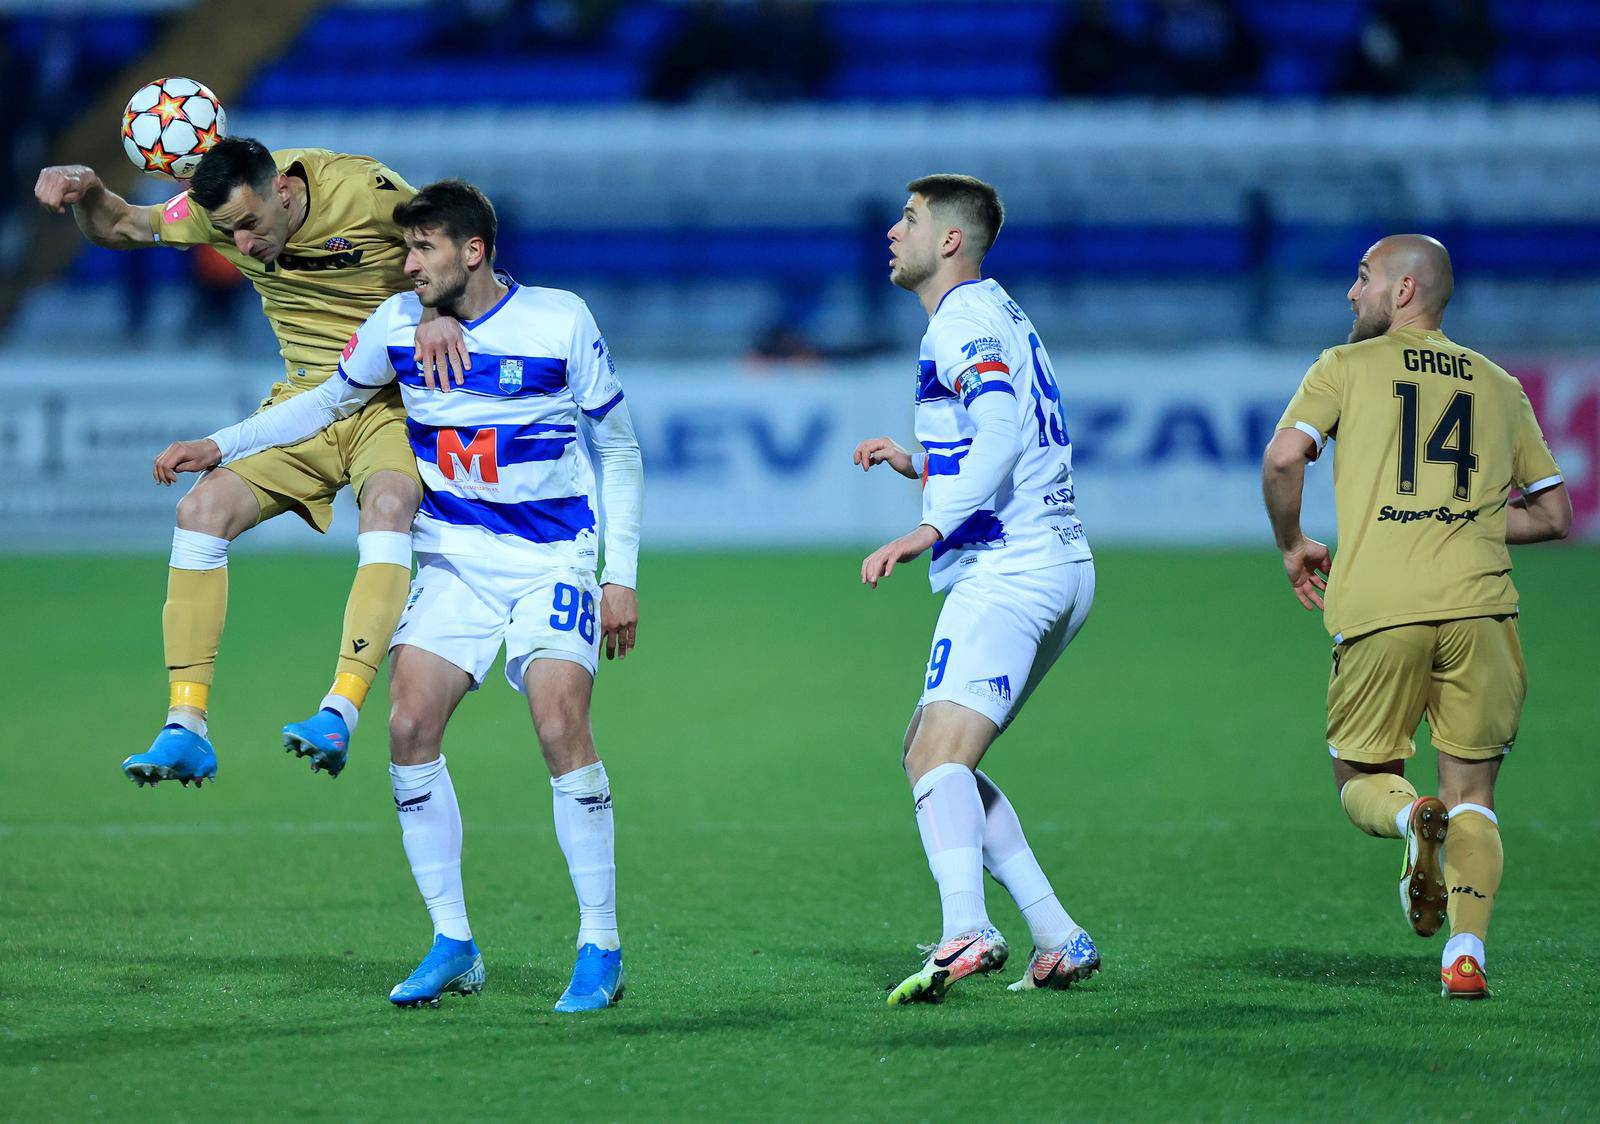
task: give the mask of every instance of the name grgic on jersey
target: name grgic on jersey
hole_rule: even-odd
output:
[[[464,384],[445,393],[425,389],[414,358],[414,333],[423,309],[414,293],[399,294],[384,302],[345,350],[338,375],[352,386],[369,389],[398,381],[406,409],[408,433],[426,492],[413,528],[413,546],[420,552],[492,557],[519,571],[553,564],[593,572],[596,562],[595,474],[578,429],[578,411],[598,422],[624,399],[606,344],[586,304],[572,292],[512,284],[506,296],[484,316],[462,324],[472,363]]]
[[[996,281],[988,279],[960,284],[943,297],[922,340],[916,389],[915,433],[925,450],[923,510],[925,521],[957,478],[977,430],[966,409],[979,395],[1002,394],[1011,397],[1022,446],[1022,454],[997,491],[960,525],[950,530],[933,546],[930,579],[935,590],[945,590],[962,577],[977,572],[1016,573],[1092,557],[1076,508],[1071,446],[1061,395],[1043,344],[1029,319]]]
[[[346,341],[385,298],[412,287],[402,271],[406,252],[402,233],[393,221],[394,207],[413,198],[415,191],[405,180],[373,158],[318,149],[286,149],[272,153],[280,171],[303,174],[308,190],[308,211],[302,227],[292,234],[279,259],[267,264],[239,252],[230,236],[219,231],[186,191],[151,212],[151,230],[160,243],[175,247],[210,244],[252,283],[279,343],[288,382],[299,391],[315,387],[333,374]]]
[[[1562,481],[1520,382],[1485,357],[1451,341],[1439,331],[1416,328],[1326,350],[1308,372],[1277,427],[1301,429],[1321,445],[1336,438],[1334,477],[1339,544],[1325,599],[1325,626],[1340,641],[1397,624],[1515,613],[1518,601],[1506,541],[1506,508],[1513,485],[1532,493]]]

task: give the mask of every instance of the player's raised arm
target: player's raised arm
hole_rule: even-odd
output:
[[[155,207],[131,204],[105,186],[93,169],[83,165],[49,166],[41,170],[35,185],[35,198],[43,206],[60,214],[70,207],[80,229],[88,240],[96,245],[113,249],[141,248],[158,244],[153,229]]]

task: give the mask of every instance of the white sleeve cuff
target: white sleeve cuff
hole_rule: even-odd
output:
[[[1564,482],[1561,474],[1555,474],[1523,486],[1522,491],[1524,495],[1531,495]]]
[[[1295,421],[1294,427],[1311,438],[1316,443],[1317,457],[1321,455],[1326,443],[1326,438],[1315,426],[1303,421]]]

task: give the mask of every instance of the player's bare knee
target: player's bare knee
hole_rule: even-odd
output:
[[[552,776],[558,776],[591,763],[596,759],[586,708],[577,700],[565,697],[537,701],[533,708],[533,720],[542,755]]]
[[[218,475],[202,480],[179,501],[176,512],[176,524],[183,530],[230,539],[235,537],[254,523],[259,514],[259,507],[252,492],[239,480],[237,488],[229,486],[230,478]]]
[[[389,731],[391,746],[391,758],[395,764],[407,765],[424,763],[437,758],[442,737],[442,724],[435,716],[427,714],[420,708],[397,703],[392,708],[389,720]]]
[[[420,494],[416,485],[409,477],[397,472],[376,473],[362,490],[359,506],[363,530],[384,530],[405,531],[409,529],[420,502]]]

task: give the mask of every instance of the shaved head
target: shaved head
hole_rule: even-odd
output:
[[[1347,295],[1356,317],[1349,336],[1351,343],[1385,334],[1397,325],[1416,325],[1437,330],[1453,291],[1453,271],[1448,251],[1439,240],[1420,234],[1401,234],[1384,237],[1368,249],[1359,264],[1357,280]]]
[[[1416,288],[1414,299],[1435,316],[1442,314],[1453,293],[1453,271],[1448,250],[1436,239],[1422,234],[1401,234],[1384,237],[1369,250],[1368,260],[1383,259],[1382,270],[1393,283],[1405,277],[1413,278]]]

